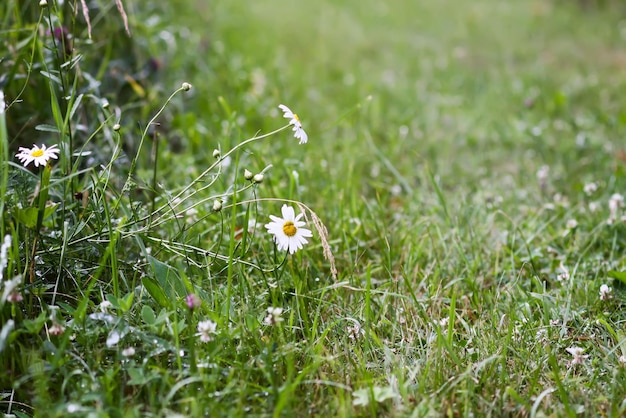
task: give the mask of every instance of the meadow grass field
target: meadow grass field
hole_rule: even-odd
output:
[[[8,416],[97,417],[148,416],[315,416],[462,417],[623,416],[626,412],[626,205],[626,9],[618,1],[512,0],[376,1],[173,1],[145,3],[133,0],[8,2],[0,4],[0,209],[0,411]]]

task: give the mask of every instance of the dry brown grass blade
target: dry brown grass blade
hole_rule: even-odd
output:
[[[123,5],[122,0],[115,0],[116,5],[119,12],[122,17],[124,24],[125,29],[129,37],[131,34],[129,27],[127,15],[124,9]]]
[[[124,26],[128,36],[132,36],[129,28],[128,18],[121,0],[115,0],[116,6],[123,20]],[[82,13],[87,24],[88,34],[90,40],[92,37],[92,29],[89,15],[88,11],[88,7],[85,0],[81,0]]]
[[[316,229],[320,238],[322,244],[323,250],[323,256],[328,260],[330,264],[332,278],[336,280],[338,274],[335,262],[334,256],[330,247],[328,237],[328,233],[327,229],[321,220],[316,214],[316,213],[309,208],[305,205],[299,202],[296,202],[301,212],[305,214],[305,218],[307,213],[307,212],[311,215],[312,222]]]
[[[88,34],[90,40],[92,37],[92,31],[91,24],[88,12],[88,7],[86,3],[86,0],[81,0],[81,3],[83,15],[87,24]]]

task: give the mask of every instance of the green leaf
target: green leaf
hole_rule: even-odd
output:
[[[35,125],[35,130],[45,132],[49,132],[57,134],[61,133],[60,132],[57,126],[46,124],[41,124],[36,126]]]
[[[167,287],[168,278],[171,274],[175,274],[175,271],[168,265],[162,262],[151,256],[148,256],[148,259],[154,271],[156,279],[163,288]]]
[[[161,286],[154,280],[148,277],[142,278],[142,283],[150,295],[154,298],[157,303],[163,307],[168,308],[172,308],[172,304],[170,298],[168,298],[165,292]]]
[[[154,310],[149,306],[145,304],[142,308],[141,313],[142,318],[144,322],[148,325],[154,325],[156,322],[156,318]]]
[[[20,223],[31,229],[36,227],[37,222],[37,216],[38,210],[34,207],[23,209],[18,209],[15,214],[15,217],[19,223]]]
[[[608,272],[607,273],[608,277],[619,280],[620,281],[625,284],[626,284],[626,271],[616,271],[612,270]]]
[[[373,391],[374,401],[380,403],[390,399],[394,398],[398,395],[394,391],[390,386],[378,387],[380,386],[376,386],[371,389],[369,388],[364,388],[353,392],[354,399],[353,401],[353,405],[358,406],[367,406],[371,400],[370,396]]]

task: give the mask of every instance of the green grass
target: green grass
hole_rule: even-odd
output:
[[[47,9],[10,1],[0,7],[4,17],[0,50],[0,86],[8,107],[0,116],[2,237],[9,235],[2,289],[17,276],[22,302],[0,299],[0,410],[20,416],[617,416],[626,414],[625,284],[626,210],[614,195],[626,193],[624,9],[618,2],[509,1],[285,2],[170,2],[147,5],[124,0],[133,37],[125,36],[121,15],[110,2],[92,2],[93,39],[89,41],[80,6],[49,4]],[[298,210],[300,201],[314,239],[293,255],[278,251],[264,227],[286,202]],[[45,169],[24,169],[14,157],[18,146],[59,144],[61,156]],[[298,112],[310,141],[301,146],[284,127],[280,102]],[[209,320],[217,325],[208,342],[201,341],[197,323]],[[281,322],[266,323],[269,307],[282,307]],[[244,179],[244,169],[265,174],[261,184]],[[582,364],[572,364],[571,346],[585,349]],[[71,38],[50,36],[59,25],[70,28]],[[184,298],[194,293],[202,305],[189,309]],[[602,284],[612,287],[611,299],[599,299]],[[58,44],[71,40],[76,50],[64,54]],[[317,216],[328,231],[327,237],[313,225]]]

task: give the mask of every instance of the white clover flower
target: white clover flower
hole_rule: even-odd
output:
[[[583,355],[584,349],[579,347],[570,347],[565,350],[573,356],[573,358],[570,363],[570,365],[583,364],[585,360],[590,356],[588,355]]]
[[[608,203],[610,215],[609,213],[609,218],[606,223],[610,225],[617,219],[619,209],[623,206],[624,200],[624,196],[618,193],[614,193],[610,198]]]
[[[296,216],[293,208],[284,204],[281,210],[283,218],[270,215],[272,221],[264,226],[269,233],[274,235],[274,240],[277,245],[279,250],[284,251],[288,250],[290,254],[295,253],[298,249],[302,249],[304,244],[308,243],[305,237],[312,237],[312,233],[309,229],[301,228],[307,224],[299,219],[304,215],[302,213]]]
[[[134,347],[130,346],[122,350],[121,354],[125,357],[130,357],[134,355],[136,351],[135,351]]]
[[[598,187],[596,183],[595,182],[591,182],[585,184],[583,189],[585,194],[590,195],[597,191],[598,189]]]
[[[299,139],[299,144],[304,144],[308,142],[308,137],[305,131],[303,130],[301,122],[297,114],[293,113],[287,106],[281,104],[278,106],[284,113],[284,118],[290,119],[289,125],[293,125],[294,137]]]
[[[283,321],[283,318],[281,317],[283,310],[281,307],[268,307],[267,310],[268,314],[264,319],[264,323],[267,325],[275,325],[279,322]]]
[[[600,286],[599,296],[601,300],[608,300],[612,298],[612,288],[605,284],[604,284]]]
[[[200,340],[203,342],[208,342],[212,340],[211,334],[214,334],[216,331],[217,324],[209,319],[205,321],[200,321],[197,327],[198,333],[195,335],[200,336]]]
[[[65,331],[65,327],[64,327],[60,324],[56,322],[49,328],[49,330],[48,331],[50,335],[57,336],[62,335]]]
[[[537,178],[541,184],[545,184],[545,183],[548,179],[550,171],[550,167],[546,165],[542,165],[538,170],[536,174]]]
[[[348,337],[353,340],[357,340],[365,335],[365,331],[360,325],[358,322],[355,322],[354,325],[348,327],[346,330],[348,333]]]
[[[15,155],[26,168],[30,162],[34,162],[36,167],[41,166],[45,166],[50,159],[59,159],[57,154],[61,151],[57,147],[57,145],[54,145],[48,148],[44,145],[40,148],[35,144],[32,149],[21,147],[19,149],[19,153]]]
[[[98,310],[99,308],[100,312],[106,312],[110,309],[112,308],[112,304],[110,301],[106,300],[103,300],[98,306]]]

